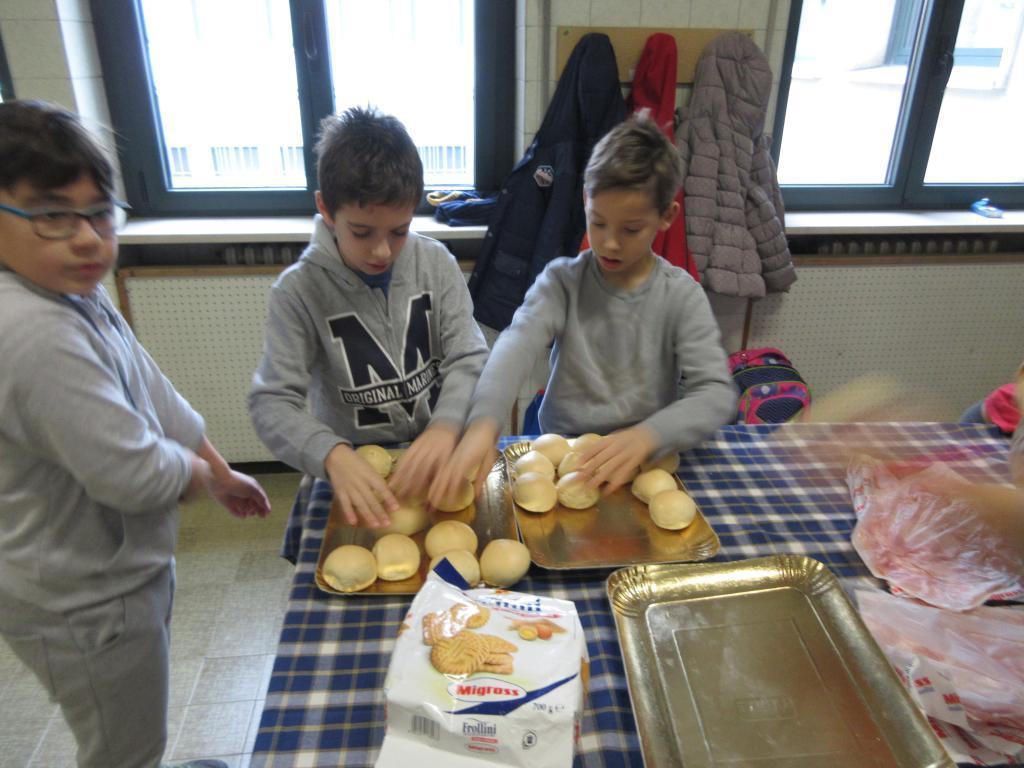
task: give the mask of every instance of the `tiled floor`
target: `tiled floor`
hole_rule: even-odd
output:
[[[213,502],[202,502],[183,509],[177,558],[177,587],[172,624],[171,679],[168,725],[168,745],[165,760],[173,763],[196,757],[217,757],[233,768],[247,767],[268,684],[293,568],[277,554],[299,479],[295,473],[259,476],[271,500],[273,512],[266,520],[236,520]],[[5,644],[0,641],[0,768],[59,768],[75,766],[75,743],[57,707],[49,702],[37,681],[24,669]]]

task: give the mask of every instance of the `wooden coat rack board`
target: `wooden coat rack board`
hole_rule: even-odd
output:
[[[677,84],[689,84],[693,82],[697,62],[706,45],[713,39],[726,32],[738,30],[702,28],[654,28],[590,27],[560,26],[557,30],[557,42],[556,79],[560,77],[572,51],[581,38],[588,33],[602,33],[609,37],[615,52],[619,71],[619,80],[624,83],[632,82],[634,71],[647,40],[652,34],[661,32],[672,35],[676,40],[678,59]],[[752,34],[752,30],[739,30],[748,36]]]

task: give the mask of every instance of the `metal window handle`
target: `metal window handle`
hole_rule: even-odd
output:
[[[303,37],[304,53],[308,63],[312,64],[317,61],[319,53],[316,40],[316,35],[311,14],[308,12],[304,14],[303,27]]]

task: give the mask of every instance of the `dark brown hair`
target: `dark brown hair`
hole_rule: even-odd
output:
[[[402,123],[394,117],[380,114],[376,109],[353,107],[341,114],[325,117],[320,124],[320,134],[316,149],[318,157],[318,186],[326,208],[334,214],[341,206],[355,202],[359,205],[417,205],[423,193],[423,166],[418,150]]]
[[[678,191],[683,181],[683,163],[677,148],[650,117],[642,114],[632,116],[612,129],[595,145],[584,174],[585,191],[590,197],[609,189],[641,189],[650,193],[659,213],[665,213]]]
[[[106,154],[96,139],[82,124],[76,115],[61,107],[43,101],[18,100],[0,104],[0,187],[9,189],[22,180],[41,190],[55,189],[74,182],[83,175],[91,177],[102,194],[113,198],[113,168]]]

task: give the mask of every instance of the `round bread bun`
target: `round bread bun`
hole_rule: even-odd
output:
[[[675,473],[679,466],[679,453],[669,453],[657,459],[650,459],[642,463],[640,467],[640,471],[645,472],[655,468],[662,469],[669,473]]]
[[[547,433],[540,436],[532,441],[531,448],[547,457],[553,467],[557,467],[565,456],[571,449],[567,440],[563,436],[551,433]]]
[[[676,489],[663,491],[655,495],[649,503],[649,509],[653,522],[661,528],[669,530],[680,530],[690,525],[696,514],[696,505],[693,499],[684,491]]]
[[[581,464],[582,453],[572,450],[565,455],[558,466],[558,475],[562,477],[578,470]]]
[[[379,536],[393,533],[411,536],[429,526],[430,519],[421,501],[413,499],[405,499],[400,502],[400,506],[394,511],[389,513],[390,523],[386,526],[375,531]]]
[[[540,473],[552,481],[555,476],[555,464],[543,454],[537,451],[530,450],[518,458],[514,465],[514,471],[516,475],[521,475],[529,473]]]
[[[452,550],[466,550],[472,553],[476,552],[478,544],[477,536],[471,527],[461,521],[447,520],[438,523],[431,527],[427,533],[425,540],[425,547],[428,557],[433,558]]]
[[[586,433],[570,441],[571,449],[576,452],[582,453],[590,447],[598,442],[602,439],[601,435],[594,433]]]
[[[587,482],[588,478],[581,472],[573,472],[561,477],[556,486],[559,504],[572,509],[584,509],[594,506],[600,498],[600,492],[598,488],[588,487]]]
[[[498,587],[511,587],[523,577],[529,569],[530,561],[529,550],[521,542],[509,539],[494,539],[486,545],[480,559],[480,569],[483,579],[487,584]]]
[[[418,571],[421,559],[419,548],[410,537],[395,532],[381,537],[376,542],[373,549],[373,554],[377,563],[377,577],[385,581],[399,581],[410,577]]]
[[[392,457],[385,449],[378,445],[369,444],[361,446],[356,449],[356,453],[360,456],[383,478],[387,478],[391,471],[392,467]]]
[[[377,577],[377,564],[374,555],[366,548],[354,545],[343,545],[332,550],[325,560],[322,567],[322,577],[331,588],[339,592],[348,593],[362,590],[373,584]]]
[[[447,559],[456,570],[470,586],[476,586],[481,580],[480,566],[474,554],[466,550],[451,550],[436,556],[431,560],[429,569],[433,570],[442,559]]]
[[[516,479],[513,486],[513,496],[516,504],[528,512],[543,513],[552,509],[558,501],[558,496],[555,485],[552,479],[544,474],[533,472],[529,472],[519,475]]]
[[[442,512],[456,512],[464,509],[474,502],[474,488],[472,483],[468,480],[464,480],[460,484],[457,490],[452,494],[446,497],[438,504],[437,509]]]
[[[662,469],[652,469],[636,476],[632,483],[631,490],[634,496],[644,503],[648,503],[657,493],[667,490],[674,490],[678,488],[674,476]]]

